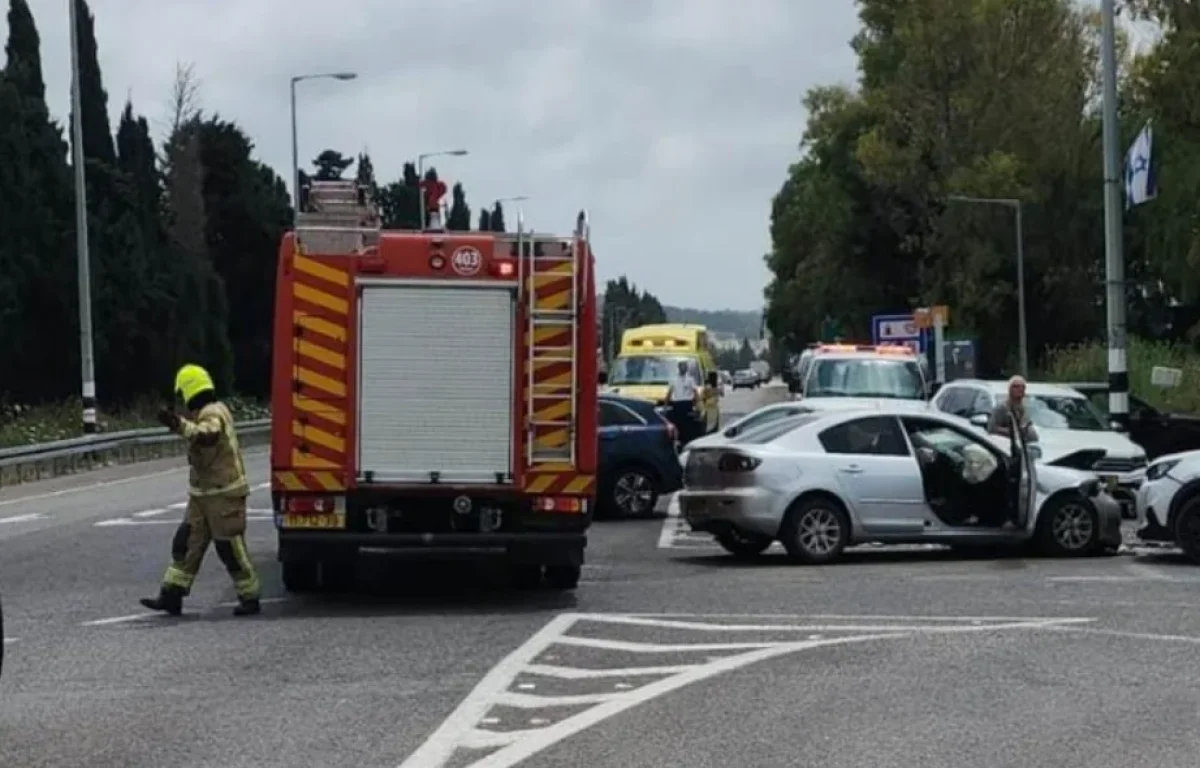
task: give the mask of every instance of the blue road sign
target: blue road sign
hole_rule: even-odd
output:
[[[872,317],[872,344],[903,344],[911,347],[919,354],[926,355],[931,344],[932,331],[917,328],[912,313],[902,314],[876,315]]]

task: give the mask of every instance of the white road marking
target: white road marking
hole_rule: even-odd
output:
[[[30,513],[26,514],[0,518],[0,524],[14,523],[29,522],[42,519],[46,516],[41,513]]]
[[[3,640],[3,644],[8,645],[6,644],[11,644],[16,643],[19,639],[12,637],[4,637]]]
[[[1068,583],[1077,582],[1081,583],[1096,582],[1110,583],[1133,582],[1140,582],[1148,580],[1144,577],[1140,576],[1116,575],[1080,575],[1076,576],[1058,576],[1046,577],[1046,581],[1058,583]]]
[[[178,525],[181,521],[177,519],[153,519],[148,516],[142,518],[135,515],[130,517],[121,517],[102,520],[93,523],[94,527],[142,526],[150,525]],[[270,509],[247,509],[247,522],[274,522],[274,511]],[[147,515],[152,510],[139,514]]]
[[[639,624],[679,630],[682,624],[707,632],[769,631],[776,625],[744,624],[737,629],[702,621],[713,616],[685,615],[688,621],[676,622],[649,615],[564,614],[556,617],[489,671],[446,720],[401,764],[400,768],[442,768],[462,749],[487,749],[496,750],[471,762],[468,768],[510,768],[553,745],[614,715],[693,683],[765,660],[796,652],[830,646],[907,637],[921,634],[976,633],[1013,629],[1045,629],[1093,622],[1091,618],[937,617],[899,617],[907,623],[899,625],[868,616],[845,617],[857,623],[848,626],[870,632],[833,638],[745,643],[650,644],[567,635],[579,623]],[[742,651],[696,664],[599,670],[570,668],[540,663],[536,660],[552,658],[545,652],[557,645],[640,652],[646,654],[720,649]],[[618,684],[619,692],[545,696],[522,693],[511,690],[518,676],[540,674],[571,680],[590,679],[607,676],[653,675],[660,677],[639,687]],[[490,712],[496,706],[551,710],[560,706],[594,705],[556,721],[549,716],[528,720],[533,727],[499,732],[485,727],[497,725],[502,719]],[[913,622],[932,619],[935,623],[914,626]]]
[[[72,494],[94,491],[103,488],[122,485],[138,481],[184,472],[188,467],[178,467],[147,474],[106,481],[44,493],[31,495],[0,501],[0,507],[59,497]]]
[[[80,626],[88,627],[105,626],[136,621],[144,620],[148,618],[164,615],[158,612],[141,612],[141,613],[110,617],[82,622],[81,621]]]
[[[144,620],[149,618],[167,616],[163,613],[149,611],[138,613],[104,618],[81,622],[79,626],[90,627],[107,626]],[[266,604],[286,602],[289,598],[283,597],[263,598],[259,602]],[[225,608],[237,606],[236,601],[217,603],[216,608]],[[186,611],[184,615],[189,615]]]
[[[1107,636],[1137,640],[1164,642],[1180,642],[1190,644],[1200,644],[1200,637],[1184,635],[1148,633],[1095,628],[1091,628],[1060,626],[1046,628],[1057,631]]]

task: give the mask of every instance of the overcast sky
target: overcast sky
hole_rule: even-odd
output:
[[[306,0],[92,0],[103,76],[115,122],[127,96],[161,133],[176,61],[193,62],[202,81],[203,106],[241,124],[256,144],[258,156],[286,178],[290,161],[288,78],[297,74],[350,69],[360,76],[353,82],[322,81],[301,83],[299,143],[303,163],[328,146],[351,155],[368,148],[381,181],[393,179],[416,153],[464,147],[471,155],[435,162],[444,178],[464,183],[473,210],[497,198],[525,195],[526,222],[540,230],[567,234],[580,207],[589,208],[601,278],[626,275],[670,304],[708,308],[759,309],[768,274],[760,256],[768,249],[768,206],[797,150],[804,119],[800,98],[813,84],[854,80],[855,60],[847,45],[857,26],[853,0],[349,0],[339,3]],[[69,96],[68,0],[30,0],[39,27],[51,109],[61,120],[68,112]]]

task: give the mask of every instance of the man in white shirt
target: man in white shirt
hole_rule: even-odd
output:
[[[698,404],[699,396],[697,383],[690,373],[687,361],[679,361],[677,374],[671,381],[667,397],[671,415],[671,420],[675,425],[679,433],[681,443],[686,444],[693,436],[696,409]]]

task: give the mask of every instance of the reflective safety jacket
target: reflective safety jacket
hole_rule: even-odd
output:
[[[249,496],[249,487],[232,414],[225,404],[217,401],[204,406],[196,416],[195,421],[180,417],[179,433],[188,443],[188,460],[190,468],[189,495],[196,497],[223,496],[240,497]]]

